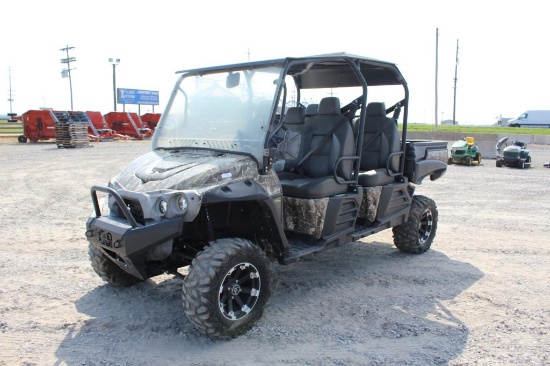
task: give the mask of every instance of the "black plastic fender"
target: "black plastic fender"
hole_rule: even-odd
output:
[[[203,204],[239,202],[253,201],[262,204],[270,213],[272,221],[269,225],[274,228],[279,242],[270,244],[275,246],[274,251],[281,254],[285,258],[289,252],[289,245],[284,232],[284,228],[282,220],[282,193],[276,193],[271,195],[266,192],[265,188],[257,182],[252,180],[243,180],[245,181],[234,182],[220,187],[205,193],[202,199]],[[279,184],[277,179],[273,184]]]
[[[425,177],[430,176],[430,180],[434,181],[438,179],[443,176],[446,172],[447,168],[447,164],[439,160],[423,160],[415,163],[415,167],[413,179],[411,181],[412,183],[417,184],[421,184]]]

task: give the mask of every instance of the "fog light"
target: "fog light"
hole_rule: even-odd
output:
[[[180,195],[177,200],[179,209],[184,212],[186,211],[188,206],[188,202],[186,196],[184,195]]]
[[[168,208],[168,203],[164,199],[160,199],[162,200],[159,200],[158,205],[159,211],[162,213],[160,214],[165,214],[167,212]]]

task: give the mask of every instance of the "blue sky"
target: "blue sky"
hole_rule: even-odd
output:
[[[255,60],[338,52],[362,55],[396,63],[408,81],[411,98],[409,118],[415,122],[434,123],[435,47],[435,29],[439,27],[439,120],[452,118],[454,73],[457,38],[459,43],[456,119],[463,124],[491,124],[497,116],[514,117],[529,109],[550,109],[550,71],[550,53],[547,48],[550,25],[540,2],[529,0],[520,2],[502,1],[339,1],[332,4],[316,1],[287,1],[267,2],[238,0],[230,1],[188,2],[127,0],[78,2],[59,0],[41,1],[1,1],[2,24],[0,42],[0,115],[9,112],[8,91],[8,69],[12,68],[13,112],[23,113],[28,110],[49,107],[60,110],[70,110],[69,80],[60,76],[63,66],[59,61],[66,56],[60,49],[68,45],[76,48],[69,54],[77,59],[72,74],[74,109],[109,112],[113,109],[112,67],[107,58],[121,58],[117,70],[117,87],[160,91],[160,104],[154,112],[162,112],[175,81],[175,71],[189,68]],[[142,106],[141,113],[149,112],[151,107]],[[137,111],[137,106],[127,106],[127,110]]]

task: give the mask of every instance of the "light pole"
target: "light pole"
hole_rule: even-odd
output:
[[[117,111],[117,107],[116,88],[116,66],[120,63],[120,59],[118,57],[117,59],[109,58],[109,62],[112,64],[113,68],[113,91],[114,109],[115,113]]]

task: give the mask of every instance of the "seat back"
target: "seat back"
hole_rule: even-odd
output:
[[[341,115],[340,108],[340,100],[336,97],[326,97],[321,100],[319,106],[317,115],[312,118],[310,128],[306,131],[304,141],[305,148],[304,153],[308,154],[310,150],[315,149],[315,151],[302,166],[304,172],[307,177],[320,177],[333,175],[337,159],[343,156],[355,156],[354,139],[351,123],[347,117]],[[344,160],[337,165],[337,176],[341,177],[346,180],[350,179],[353,166],[353,160]],[[325,137],[333,128],[338,123],[342,125],[330,136],[327,143]],[[322,146],[317,147],[321,142]]]
[[[297,163],[296,159],[299,159],[303,154],[304,147],[302,143],[303,136],[302,136],[306,127],[305,122],[305,107],[289,107],[284,117],[282,127],[276,132],[275,136],[279,144],[276,148],[286,152],[282,155],[287,162],[286,166]]]
[[[317,115],[319,106],[318,104],[310,104],[306,107],[305,116],[307,118],[312,117]]]
[[[287,110],[283,120],[283,128],[299,131],[304,128],[305,118],[305,107],[289,107]]]
[[[391,118],[386,117],[386,111],[384,102],[372,102],[367,105],[363,141],[362,152],[360,166],[360,171],[366,171],[384,168],[388,165],[389,154],[400,151],[400,147],[399,133],[397,128],[396,121]],[[397,172],[399,169],[399,156],[396,155],[390,158],[389,167],[392,172]],[[371,139],[381,130],[383,131],[373,140]],[[386,125],[391,123],[391,127]]]
[[[276,142],[281,142],[284,138],[287,130],[296,131],[301,133],[305,128],[305,108],[301,107],[289,107],[286,112],[283,121],[281,128],[276,131],[274,135]]]

